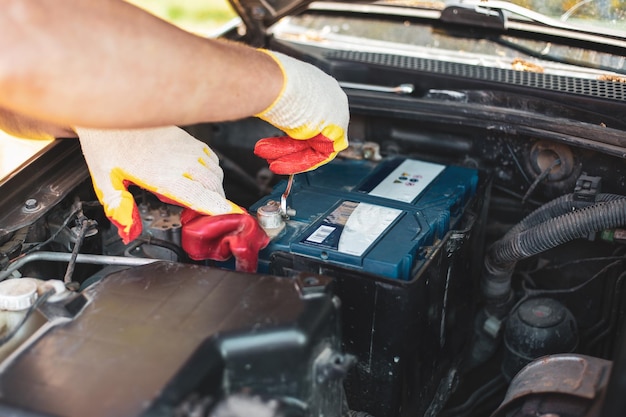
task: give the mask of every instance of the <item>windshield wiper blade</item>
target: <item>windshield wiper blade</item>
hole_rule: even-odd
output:
[[[459,0],[456,4],[452,3],[443,10],[441,18],[453,23],[468,23],[478,21],[480,18],[493,24],[490,26],[496,27],[498,22],[502,29],[507,29],[508,24],[507,13],[516,15],[530,21],[543,24],[550,27],[569,30],[578,30],[585,29],[564,22],[512,3],[507,1],[473,0]]]
[[[494,10],[484,9],[463,3],[459,3],[450,5],[443,9],[439,18],[442,22],[455,24],[468,25],[474,27],[481,27],[502,30],[506,30],[506,18],[501,10]]]
[[[623,33],[602,28],[602,33],[583,26],[573,25],[506,1],[490,0],[461,0],[456,3],[452,3],[442,11],[441,20],[448,23],[453,23],[504,30],[511,29],[520,29],[520,25],[523,25],[524,21],[543,25],[548,29],[567,32],[567,36],[579,40],[602,43],[610,46],[626,47],[626,41]],[[554,36],[565,36],[559,32],[553,32]],[[518,19],[512,20],[515,15]],[[529,27],[523,28],[530,31]]]

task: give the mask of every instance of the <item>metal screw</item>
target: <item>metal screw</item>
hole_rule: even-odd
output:
[[[39,209],[40,208],[39,203],[36,199],[32,198],[30,198],[26,200],[24,204],[24,210],[27,211],[35,211]]]

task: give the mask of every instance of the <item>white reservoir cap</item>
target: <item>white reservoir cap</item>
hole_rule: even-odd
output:
[[[27,309],[33,305],[37,298],[37,286],[32,280],[23,280],[19,278],[10,279],[0,282],[0,309],[4,310],[17,311]]]

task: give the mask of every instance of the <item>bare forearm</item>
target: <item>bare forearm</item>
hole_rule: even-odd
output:
[[[63,137],[74,137],[75,133],[72,129],[47,122],[31,118],[22,114],[17,114],[4,108],[0,107],[0,129],[14,136],[31,139],[49,139]]]
[[[267,56],[245,46],[200,38],[174,27],[120,0],[38,0],[0,0],[3,12],[0,19],[0,105],[14,112],[62,126],[110,127],[119,128],[176,124],[181,125],[205,121],[228,120],[249,116],[264,110],[278,94],[282,84],[282,75],[276,64]]]

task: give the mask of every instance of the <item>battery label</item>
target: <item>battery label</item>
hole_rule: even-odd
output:
[[[401,210],[375,205],[350,201],[344,201],[327,216],[322,222],[303,242],[316,246],[334,250],[345,254],[361,256],[385,231],[403,212]]]
[[[374,188],[368,193],[371,195],[408,203],[413,202],[426,188],[447,166],[438,164],[415,160],[405,160],[386,177]]]
[[[316,243],[320,244],[324,242],[324,241],[333,231],[337,230],[336,228],[331,226],[325,225],[321,225],[313,234],[306,239],[307,241]]]

